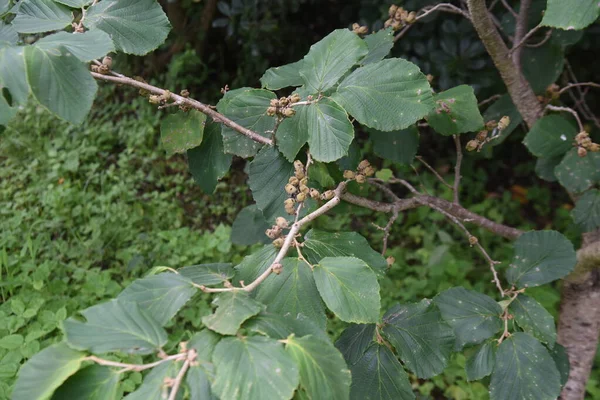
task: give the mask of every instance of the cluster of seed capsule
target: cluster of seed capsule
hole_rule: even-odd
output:
[[[367,26],[361,26],[360,24],[356,23],[355,22],[352,26],[352,31],[358,35],[365,35],[369,33],[369,30]]]
[[[320,193],[317,189],[308,187],[308,179],[306,175],[306,171],[304,165],[301,161],[297,160],[294,163],[294,170],[295,168],[294,176],[290,177],[285,187],[285,191],[290,197],[284,201],[285,210],[288,214],[292,215],[296,213],[296,204],[304,202],[309,197],[316,200],[320,199],[323,200],[329,200],[335,196],[334,191],[330,190]]]
[[[267,110],[267,115],[272,116],[277,115],[281,117],[292,117],[297,112],[291,106],[301,100],[300,94],[293,94],[289,96],[277,99],[273,99],[270,101],[270,105]]]
[[[591,138],[589,137],[589,133],[585,131],[582,131],[575,136],[575,141],[577,148],[577,152],[580,157],[585,157],[588,151],[595,152],[600,151],[600,145],[593,142]]]
[[[475,150],[480,151],[484,145],[492,140],[497,138],[500,132],[507,128],[510,124],[510,118],[507,116],[503,116],[498,122],[491,120],[486,123],[485,128],[477,133],[475,139],[469,141],[466,145],[466,151],[473,151]]]
[[[282,217],[278,217],[274,225],[270,228],[265,231],[265,233],[269,238],[273,240],[273,245],[278,248],[282,247],[286,236],[283,235],[283,231],[289,227],[289,225],[286,219]]]
[[[395,5],[391,5],[388,11],[389,15],[389,19],[385,21],[384,27],[386,28],[391,26],[394,31],[398,30],[403,27],[410,24],[414,23],[416,20],[416,12],[409,12],[403,8]]]
[[[366,178],[375,175],[375,168],[370,164],[368,160],[365,159],[360,162],[356,171],[348,170],[344,171],[343,176],[346,179],[354,180],[360,184],[366,182]]]
[[[90,67],[91,71],[105,75],[109,73],[111,71],[112,65],[113,62],[111,57],[109,56],[105,56],[102,60],[102,61],[100,65],[92,64]]]

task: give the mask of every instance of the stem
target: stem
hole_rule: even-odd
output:
[[[184,363],[182,367],[178,373],[174,381],[173,380],[173,385],[169,395],[168,400],[175,400],[183,378],[191,363],[191,359],[187,358]]]
[[[550,105],[546,105],[546,109],[559,112],[568,112],[572,114],[576,120],[578,124],[579,128],[579,132],[584,131],[584,128],[582,123],[577,112],[571,108],[567,107],[561,107]]]
[[[519,13],[516,20],[515,35],[513,43],[519,43],[524,37],[527,28],[528,14],[531,3],[531,0],[521,0],[520,8]],[[514,46],[511,52],[513,52],[513,60],[516,67],[520,69],[521,63],[521,56],[522,48],[518,46]]]
[[[559,95],[572,88],[577,87],[587,86],[589,87],[600,88],[600,84],[593,82],[583,82],[581,83],[570,83],[566,86],[561,89],[558,93]]]
[[[169,356],[165,358],[152,363],[146,364],[130,364],[117,362],[104,359],[98,357],[93,355],[86,357],[84,360],[92,361],[100,365],[112,367],[118,367],[124,369],[119,372],[134,371],[138,372],[155,367],[165,362],[172,360],[177,360],[177,361],[185,359],[187,357],[185,353],[181,353]]]
[[[430,170],[440,182],[450,189],[453,190],[453,186],[447,183],[444,178],[440,176],[438,172],[432,167],[420,156],[416,156],[415,158],[419,161],[424,164],[426,168]]]
[[[453,189],[454,194],[453,203],[459,205],[459,188],[461,177],[461,167],[463,156],[461,143],[458,135],[453,135],[454,140],[457,154],[455,168],[455,179]]]

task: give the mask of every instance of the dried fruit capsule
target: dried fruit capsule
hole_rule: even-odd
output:
[[[592,143],[588,148],[589,151],[594,152],[599,152],[600,150],[600,144],[594,143]]]
[[[390,267],[394,264],[395,260],[396,259],[392,256],[390,256],[386,258],[386,260],[388,267]]]
[[[273,245],[278,248],[280,248],[282,247],[284,243],[284,239],[282,238],[278,238],[273,241]]]
[[[297,193],[298,190],[296,186],[293,185],[288,183],[285,187],[285,191],[289,194],[292,195],[296,193]]]
[[[313,188],[314,189],[310,189],[310,196],[311,198],[316,200],[320,198],[320,194],[318,190]]]
[[[102,64],[108,68],[108,69],[112,68],[113,61],[111,57],[109,56],[105,56],[102,61]]]
[[[585,157],[587,154],[587,150],[585,148],[581,147],[579,147],[577,151],[578,156],[581,157]]]
[[[293,176],[289,178],[288,183],[293,185],[296,186],[299,184],[299,179],[297,177]]]
[[[305,178],[305,174],[303,169],[297,169],[295,172],[295,177],[301,180],[301,179]]]
[[[306,198],[306,194],[301,192],[302,193],[300,193],[296,196],[296,200],[299,202],[303,202]]]
[[[275,115],[277,110],[276,107],[271,106],[267,108],[267,112],[266,112],[268,116],[273,116]]]
[[[277,107],[279,104],[279,100],[277,99],[271,99],[270,102],[270,106],[275,107]]]
[[[287,97],[283,97],[279,99],[279,103],[281,106],[285,106],[289,104],[289,99]]]
[[[465,147],[467,151],[473,151],[477,149],[479,145],[479,142],[476,140],[470,140],[466,145],[466,147]]]
[[[299,190],[300,192],[306,194],[308,194],[310,192],[310,188],[308,186],[301,184],[300,183]]]
[[[369,161],[365,159],[366,160],[363,160],[359,163],[358,168],[360,170],[362,170],[370,165]]]
[[[282,112],[285,117],[292,117],[297,112],[294,109],[290,108],[285,108]]]
[[[375,174],[375,168],[371,166],[369,166],[364,169],[364,174],[367,176],[371,176]]]
[[[359,183],[361,184],[365,182],[366,180],[366,179],[365,175],[361,174],[357,174],[355,179],[357,183]]]
[[[394,16],[397,10],[398,10],[398,6],[396,5],[391,5],[389,8],[388,13],[390,17]]]
[[[328,200],[332,199],[335,195],[334,191],[330,190],[326,190],[321,196],[322,199],[324,200]]]
[[[469,240],[470,245],[472,246],[478,243],[478,241],[477,237],[473,236],[469,236],[468,240]]]
[[[274,273],[277,275],[279,275],[281,272],[283,268],[282,264],[280,263],[274,263],[271,268],[273,273]]]
[[[287,228],[288,226],[288,222],[285,218],[281,217],[277,217],[276,221],[276,225],[280,228]]]
[[[507,128],[510,123],[510,118],[507,116],[503,116],[498,123],[498,126],[499,130],[503,130]]]
[[[300,101],[301,100],[301,96],[299,94],[295,93],[290,96],[290,102],[292,103],[296,103]]]
[[[295,170],[303,170],[304,168],[304,167],[303,163],[299,160],[295,160],[294,162],[294,166]]]
[[[475,140],[481,143],[485,141],[488,135],[488,130],[482,130],[477,133]]]
[[[345,170],[343,174],[343,177],[346,179],[354,179],[356,175],[354,171],[349,170]]]
[[[289,198],[284,201],[284,206],[287,207],[293,207],[295,204],[295,200],[293,198]]]

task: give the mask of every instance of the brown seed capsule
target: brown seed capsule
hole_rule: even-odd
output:
[[[353,31],[359,35],[364,35],[368,33],[369,31],[368,27],[366,26],[359,26],[358,28]]]
[[[297,169],[295,172],[295,177],[299,179],[300,180],[306,177],[305,176],[304,170],[300,169]]]
[[[281,272],[283,268],[282,264],[280,263],[274,263],[271,268],[273,273],[274,273],[277,275],[279,275]]]
[[[288,221],[283,217],[277,217],[276,221],[276,225],[280,228],[287,228],[288,226]]]
[[[296,186],[293,185],[288,183],[285,187],[285,191],[289,194],[292,195],[296,193],[297,193],[298,190]]]
[[[300,101],[301,100],[301,96],[299,94],[295,93],[296,94],[292,94],[289,98],[291,103],[296,103]]]
[[[311,198],[316,200],[320,198],[320,194],[318,190],[313,188],[314,189],[310,189],[310,196]]]
[[[390,17],[394,16],[397,10],[398,10],[398,6],[392,4],[389,8],[388,13]]]
[[[587,148],[593,143],[591,139],[592,138],[587,137],[583,139],[579,142],[579,143],[581,147]]]
[[[308,179],[305,177],[301,179],[299,183],[301,184],[299,185],[307,185],[308,183]]]
[[[479,142],[476,140],[472,140],[468,142],[465,147],[467,151],[473,151],[477,149],[479,145]]]
[[[386,258],[386,260],[388,267],[390,267],[394,264],[395,260],[396,259],[392,256],[390,256]]]
[[[296,111],[294,109],[290,108],[285,108],[284,110],[283,108],[282,114],[286,117],[291,117],[295,115]]]
[[[498,124],[497,124],[496,120],[491,120],[487,122],[485,126],[487,130],[492,130],[497,127]]]
[[[485,141],[488,135],[488,130],[482,130],[477,133],[475,140],[481,143]]]
[[[284,206],[287,207],[294,207],[295,203],[295,200],[293,198],[289,198],[284,201]]]
[[[275,107],[277,107],[279,104],[279,100],[277,99],[271,99],[270,102],[270,106]]]
[[[273,244],[276,248],[280,248],[282,247],[284,243],[284,239],[282,238],[277,238],[272,242]]]
[[[365,182],[366,180],[366,179],[365,175],[361,174],[357,174],[355,179],[357,183],[361,184]]]
[[[589,151],[594,152],[599,152],[600,150],[600,144],[594,143],[592,143],[588,148]]]
[[[416,20],[416,13],[413,11],[409,13],[408,14],[405,19],[406,23],[411,24],[415,22]]]
[[[294,162],[294,166],[295,170],[303,170],[304,168],[304,167],[303,163],[299,160],[295,160]]]
[[[308,186],[301,184],[300,183],[299,188],[300,193],[304,193],[305,195],[309,194],[310,190],[310,188]]]
[[[585,148],[581,147],[579,147],[577,151],[578,156],[583,158],[584,157],[587,155],[587,150]]]
[[[304,202],[306,199],[306,194],[302,192],[300,193],[296,196],[296,200],[299,202]]]
[[[266,112],[268,116],[273,116],[275,115],[277,110],[276,107],[271,106],[267,108],[267,112]]]
[[[471,235],[468,239],[471,246],[472,246],[478,243],[478,241],[477,237]]]
[[[369,166],[371,166],[370,165],[369,161],[365,159],[366,160],[363,160],[359,163],[358,168],[360,170],[362,170]]]
[[[160,104],[161,102],[161,97],[157,95],[150,95],[149,98],[148,97],[150,103],[155,104]]]
[[[394,20],[391,18],[389,18],[389,19],[385,21],[384,26],[384,28],[388,28],[390,26],[394,23]]]
[[[430,74],[427,74],[426,77],[427,81],[430,83],[434,80],[434,76]]]
[[[285,207],[285,209],[286,213],[290,215],[294,215],[296,212],[295,208],[293,207]]]
[[[502,131],[503,130],[507,128],[510,124],[510,118],[507,116],[503,116],[498,123],[498,129]]]
[[[352,26],[352,30],[355,31],[359,28],[360,28],[360,25],[357,23],[353,23]]]
[[[364,174],[367,176],[373,176],[375,173],[375,168],[371,166],[369,166],[364,169]]]
[[[187,98],[191,95],[190,94],[189,90],[185,89],[183,89],[180,91],[180,95],[185,98]]]
[[[334,191],[330,190],[326,190],[321,196],[322,199],[325,200],[331,200],[335,195]]]
[[[279,104],[282,106],[287,106],[289,103],[289,99],[287,97],[283,97],[279,99]]]
[[[109,56],[105,56],[102,61],[102,64],[108,68],[109,69],[113,68],[112,67],[113,61],[111,57]]]
[[[345,170],[343,174],[343,177],[346,179],[354,179],[356,174],[355,173],[354,171],[349,170]]]
[[[288,183],[293,185],[296,186],[299,184],[299,181],[297,177],[293,176],[289,178]]]
[[[397,21],[400,21],[404,19],[406,12],[402,7],[399,7],[396,11],[393,18]]]

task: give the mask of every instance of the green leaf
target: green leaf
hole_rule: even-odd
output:
[[[264,307],[262,304],[252,299],[247,292],[239,291],[233,291],[224,293],[218,296],[212,303],[217,306],[216,311],[211,315],[206,316],[202,318],[202,322],[210,329],[223,335],[232,335],[236,334],[243,322],[249,318],[259,313]]]
[[[381,60],[388,55],[394,44],[394,36],[392,28],[387,28],[366,36],[364,39],[368,48],[368,54],[361,60],[360,64],[365,65],[380,61]]]
[[[272,265],[277,253],[277,249],[271,244],[265,246],[261,249],[250,255],[245,257],[241,263],[235,267],[236,273],[234,278],[234,282],[237,286],[241,282],[248,284],[255,280],[259,276],[268,268]]]
[[[303,254],[311,264],[318,264],[324,257],[355,257],[362,260],[374,271],[378,274],[384,274],[387,269],[387,262],[380,254],[372,249],[366,239],[356,232],[339,232],[333,233],[312,229],[304,236],[305,240],[303,244]]]
[[[199,146],[202,142],[206,120],[206,115],[196,110],[192,110],[185,112],[179,112],[167,115],[163,120],[160,127],[162,144],[166,151],[168,156],[178,153],[184,153],[188,150]]]
[[[339,339],[336,341],[335,345],[340,351],[349,366],[356,364],[363,355],[369,346],[373,341],[376,325],[374,324],[350,324],[350,326],[343,331]]]
[[[494,368],[495,360],[495,353],[497,345],[495,340],[489,340],[475,347],[470,355],[466,360],[466,364],[465,368],[468,381],[472,381],[479,380],[491,374]]]
[[[25,51],[25,57],[27,77],[32,93],[39,103],[61,118],[74,124],[82,123],[90,110],[97,91],[97,84],[84,64],[62,47],[46,52],[34,46],[26,46]]]
[[[564,386],[568,380],[569,375],[570,371],[570,364],[567,352],[565,348],[561,344],[556,343],[553,349],[549,351],[555,363],[560,375],[560,382],[561,386]]]
[[[24,0],[19,3],[18,11],[12,23],[15,30],[20,33],[37,33],[58,30],[62,29],[71,24],[73,18],[70,9],[51,0]]]
[[[117,299],[124,302],[131,302],[135,303],[161,325],[166,325],[197,291],[189,279],[181,275],[168,272],[155,275],[136,280],[118,295]]]
[[[323,98],[317,102],[307,106],[306,119],[307,117],[306,125],[308,129],[308,141],[313,158],[319,161],[326,162],[334,161],[341,158],[348,153],[348,149],[354,137],[354,129],[352,124],[349,119],[348,115],[342,107],[334,101],[328,98]]]
[[[144,55],[155,49],[164,42],[171,28],[168,20],[159,3],[155,0],[104,0],[89,8],[84,24],[91,29],[99,29],[107,33],[113,40],[116,50],[129,54]]]
[[[394,174],[392,170],[385,168],[377,171],[376,170],[375,177],[384,181],[384,182],[388,182],[390,179],[394,177]]]
[[[590,232],[600,227],[600,192],[596,189],[592,189],[587,191],[577,200],[575,208],[572,210],[571,214],[576,224],[585,232]]]
[[[549,182],[556,182],[557,178],[555,174],[555,169],[558,164],[562,161],[563,157],[561,154],[561,156],[550,158],[536,158],[535,173],[542,179]]]
[[[81,61],[86,62],[103,57],[108,53],[114,51],[114,47],[109,35],[102,31],[87,31],[83,33],[74,34],[62,31],[45,37],[36,42],[34,45],[47,52],[58,50],[60,46],[64,46],[64,48]]]
[[[374,152],[378,156],[391,161],[406,164],[410,164],[416,155],[419,143],[419,135],[417,127],[415,125],[403,130],[385,132],[369,129],[370,137],[374,144]]]
[[[405,371],[396,357],[389,348],[383,345],[373,343],[359,361],[351,367],[352,381],[350,399],[361,400],[385,400],[408,400],[415,399],[411,384]]]
[[[167,334],[160,325],[150,315],[145,313],[137,304],[125,302],[115,299],[108,302],[93,306],[80,312],[88,322],[82,322],[72,318],[63,321],[63,327],[66,341],[71,347],[83,350],[88,350],[94,353],[103,353],[115,351],[121,351],[142,354],[150,354],[167,342]]]
[[[306,316],[318,326],[324,330],[326,325],[326,321],[325,308],[320,298],[310,266],[304,262],[296,258],[286,258],[282,260],[282,270],[279,275],[271,274],[256,290],[255,299],[262,303],[267,305],[267,311],[282,315],[288,315],[295,319],[300,314]]]
[[[186,375],[186,382],[190,391],[190,396],[189,400],[217,400],[217,397],[212,393],[211,384],[214,380],[214,366],[211,364],[203,364],[190,367]]]
[[[438,309],[432,304],[431,300],[425,299],[418,303],[402,305],[397,305],[389,310],[384,317],[384,324],[383,331],[397,351],[401,359],[409,369],[413,371],[419,378],[429,378],[442,372],[448,363],[448,359],[454,347],[455,339],[452,328],[444,322]]]
[[[313,94],[320,93],[334,86],[343,75],[354,65],[368,53],[368,49],[366,43],[362,40],[357,35],[346,29],[336,29],[320,41],[312,45],[308,54],[304,57],[302,67],[300,73],[307,88]]]
[[[174,380],[181,367],[181,362],[167,361],[153,368],[149,374],[145,376],[142,385],[135,391],[126,396],[123,400],[165,400],[165,379],[169,378]]]
[[[263,88],[271,90],[277,90],[291,86],[300,86],[303,84],[303,80],[300,75],[300,71],[303,66],[303,61],[301,60],[296,62],[277,67],[269,68],[260,79]]]
[[[249,177],[248,184],[251,190],[258,209],[262,211],[266,220],[270,222],[274,221],[277,216],[287,216],[284,207],[284,201],[289,197],[284,188],[289,179],[294,173],[294,166],[274,147],[264,147],[256,156],[249,166]]]
[[[0,340],[0,348],[4,349],[11,350],[15,349],[19,347],[23,344],[24,340],[23,336],[19,334],[12,334],[2,337]]]
[[[504,94],[484,112],[484,119],[487,121],[494,120],[499,121],[503,116],[507,116],[511,119],[509,125],[499,133],[497,138],[490,142],[490,145],[495,146],[501,143],[522,123],[523,119],[513,103],[509,94]]]
[[[309,186],[313,185],[317,185],[321,188],[331,188],[337,185],[334,179],[331,175],[328,169],[327,164],[320,162],[313,162],[310,167]]]
[[[534,399],[539,400],[554,400],[560,395],[560,375],[553,360],[546,349],[535,339],[525,333],[517,332],[502,342],[497,351],[495,367],[491,377],[490,390],[490,400]]]
[[[565,156],[561,162],[554,171],[559,183],[569,191],[575,193],[580,193],[585,191],[595,184],[600,182],[600,153],[590,152],[584,157],[579,157],[577,153],[577,149],[573,147]]]
[[[255,332],[276,339],[286,339],[292,334],[298,337],[310,335],[323,341],[330,341],[327,333],[316,325],[314,321],[303,315],[297,315],[295,318],[291,316],[284,316],[277,314],[265,312],[261,312],[256,316],[247,321],[243,327]]]
[[[197,353],[197,360],[204,362],[211,362],[214,349],[222,337],[216,333],[208,329],[203,329],[192,336],[188,342],[188,348],[195,349]]]
[[[274,93],[263,89],[242,88],[234,90],[231,90],[227,92],[217,105],[217,110],[228,118],[244,127],[252,130],[265,137],[270,137],[270,132],[275,128],[275,118],[271,117],[266,114],[267,109],[271,100],[277,98]],[[243,158],[253,157],[262,146],[262,145],[243,135],[234,130],[223,125],[222,130],[224,147],[226,152],[237,155]]]
[[[576,254],[572,244],[568,239],[558,232],[546,230],[548,231],[533,231],[522,234],[514,243],[515,254],[513,260],[508,269],[506,275],[508,281],[519,288],[534,287],[559,279],[567,275],[574,269],[576,262]]]
[[[188,266],[182,268],[178,270],[179,274],[186,278],[190,279],[194,284],[208,286],[221,284],[234,276],[234,272],[230,263],[216,263],[212,264],[203,264]]]
[[[461,85],[440,93],[433,96],[437,108],[427,116],[427,120],[431,127],[437,132],[446,136],[469,132],[477,131],[483,128],[484,124],[483,118],[479,111],[478,102],[472,87],[467,85]]]
[[[92,0],[53,0],[55,1],[62,4],[75,8],[80,8],[86,6],[94,1]]]
[[[554,318],[542,305],[532,298],[523,294],[519,294],[515,300],[510,304],[509,309],[518,325],[525,331],[542,342],[546,343],[552,349],[556,341],[556,331]]]
[[[208,194],[212,194],[215,190],[218,182],[230,169],[232,159],[232,155],[225,153],[223,143],[221,132],[221,128],[219,124],[207,122],[204,129],[204,134],[200,146],[187,150],[188,163],[190,171],[196,183],[198,183],[203,191]]]
[[[50,398],[52,394],[67,378],[75,373],[79,368],[86,354],[74,350],[70,348],[64,343],[59,343],[50,346],[35,355],[22,366],[19,372],[11,398],[14,400],[45,400]]]
[[[543,94],[548,86],[556,81],[560,76],[564,68],[564,62],[565,54],[564,47],[557,43],[550,41],[539,47],[524,47],[522,53],[522,70],[524,76],[530,84],[534,92]]]
[[[455,287],[446,290],[438,294],[433,300],[438,307],[444,320],[453,328],[457,341],[457,345],[460,349],[466,345],[473,345],[478,344],[491,337],[499,331],[503,326],[500,316],[503,311],[499,304],[490,297],[481,293],[459,287]]]
[[[231,337],[222,339],[216,347],[213,356],[213,360],[216,367],[216,374],[215,381],[212,387],[214,393],[222,399],[251,400],[273,400],[290,399],[299,382],[299,375],[298,368],[292,359],[284,350],[282,344],[275,340],[262,337]]]
[[[294,108],[296,110],[296,114],[290,118],[285,118],[280,124],[276,133],[277,145],[279,149],[290,162],[293,162],[300,149],[307,143],[309,136],[308,120],[310,107],[306,106],[299,106]],[[313,112],[310,113],[312,116]]]
[[[80,370],[72,376],[54,393],[53,400],[77,399],[96,400],[116,400],[120,374],[110,368],[98,365],[91,365]]]
[[[272,241],[266,236],[265,231],[272,226],[266,221],[262,212],[257,208],[256,204],[253,204],[244,208],[240,211],[232,225],[231,242],[238,245],[251,245],[257,243],[261,243],[265,244]]]
[[[523,142],[530,152],[537,157],[551,158],[563,155],[572,148],[575,136],[577,132],[575,128],[570,122],[559,115],[555,114],[546,116],[538,120],[532,128],[527,134]]]
[[[7,44],[11,46],[16,45],[19,39],[18,34],[12,25],[13,24],[5,24],[0,21],[0,48]]]
[[[431,90],[428,82],[417,66],[405,60],[392,58],[358,68],[343,80],[338,87],[335,100],[362,124],[383,131],[390,131],[408,128],[412,124],[429,114],[434,107]]]
[[[341,400],[348,399],[351,380],[351,375],[341,354],[331,343],[319,340],[311,336],[307,336],[302,338],[298,338],[291,336],[286,341],[286,351],[297,364],[300,372],[300,384],[309,399],[322,399]]]
[[[24,47],[6,47],[0,50],[0,86],[8,89],[12,98],[13,106],[25,104],[29,96],[29,84],[28,84],[25,70]]]
[[[547,7],[541,23],[543,25],[567,30],[582,29],[593,23],[597,19],[600,14],[600,9],[596,0],[581,0],[577,1],[555,0],[548,0]]]
[[[315,265],[313,272],[316,285],[321,296],[328,308],[332,311],[342,320],[347,322],[366,323],[376,322],[379,320],[380,304],[379,286],[376,275],[362,260],[352,257],[325,257],[320,260],[319,264]]]

